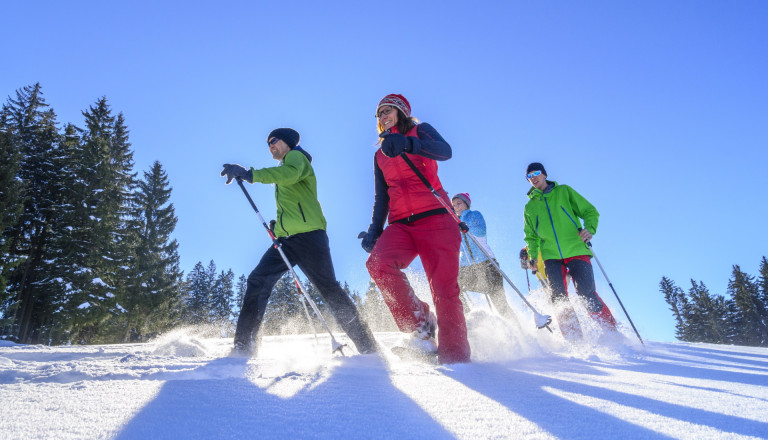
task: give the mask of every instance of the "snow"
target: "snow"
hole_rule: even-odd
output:
[[[91,307],[89,306],[91,306],[89,302],[85,302],[78,306],[78,309],[86,309]]]
[[[624,329],[626,338],[600,347],[591,333],[582,345],[566,345],[558,334],[536,329],[530,320],[519,327],[481,310],[467,316],[474,361],[469,364],[439,366],[403,361],[392,355],[388,348],[403,342],[400,333],[375,333],[382,348],[381,355],[356,355],[352,348],[345,349],[347,357],[332,355],[329,335],[295,335],[264,337],[258,356],[248,359],[228,357],[232,339],[209,339],[193,329],[175,331],[147,344],[54,347],[21,345],[0,341],[0,438],[36,439],[155,438],[207,439],[248,438],[363,438],[442,439],[504,438],[629,439],[666,438],[705,439],[768,437],[768,349],[704,344],[647,342],[644,347]],[[344,334],[334,334],[340,342],[350,343]]]
[[[92,280],[92,284],[108,287],[110,287],[109,285],[104,282],[104,281],[97,277]]]

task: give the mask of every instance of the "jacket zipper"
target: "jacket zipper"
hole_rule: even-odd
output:
[[[276,198],[276,199],[280,214],[279,218],[279,222],[281,227],[286,233],[286,235],[290,235],[286,229],[283,223],[283,216],[284,210],[281,204],[280,203],[279,192],[279,188],[277,184],[275,184]]]
[[[544,199],[548,214],[553,231],[558,249],[558,251],[561,257],[561,259],[564,259],[561,248],[560,247],[558,238],[551,212],[548,203],[547,199],[543,194],[542,197]]]
[[[303,220],[306,224],[307,221],[305,216],[301,205],[299,201],[298,206],[299,210]]]

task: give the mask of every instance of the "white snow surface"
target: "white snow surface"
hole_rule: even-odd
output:
[[[207,339],[193,329],[178,330],[145,344],[52,347],[19,345],[0,341],[0,439],[249,439],[253,438],[402,439],[596,439],[726,439],[768,437],[768,349],[706,344],[647,342],[644,347],[624,328],[624,338],[598,339],[590,335],[581,346],[566,345],[558,334],[536,329],[532,322],[522,322],[522,329],[482,310],[468,316],[473,363],[441,366],[401,360],[388,350],[403,340],[401,333],[375,333],[382,350],[378,355],[358,355],[345,335],[336,332],[337,341],[350,344],[345,357],[331,354],[330,336],[299,335],[265,337],[257,355],[249,359],[229,357],[232,339]]]

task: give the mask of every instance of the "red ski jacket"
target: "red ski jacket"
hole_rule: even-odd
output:
[[[401,157],[388,158],[380,149],[376,151],[374,163],[375,187],[375,200],[371,226],[382,229],[387,210],[389,223],[406,220],[410,217],[443,208],[440,203],[408,165]],[[405,153],[428,180],[445,202],[450,206],[450,200],[438,177],[438,160],[448,160],[452,154],[451,147],[432,126],[421,122],[404,135],[412,138],[412,153]]]

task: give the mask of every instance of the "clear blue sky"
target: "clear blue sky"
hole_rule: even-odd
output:
[[[158,159],[168,171],[179,221],[176,231],[184,271],[213,259],[220,269],[232,268],[238,276],[250,272],[270,242],[237,186],[225,186],[218,172],[226,161],[257,167],[275,166],[264,141],[270,129],[288,125],[302,133],[302,145],[312,153],[338,277],[361,292],[367,287],[366,256],[355,236],[369,225],[373,195],[372,159],[376,137],[374,113],[377,101],[387,93],[403,93],[411,102],[414,116],[435,126],[455,150],[453,159],[440,165],[440,177],[449,193],[468,192],[489,223],[489,240],[506,272],[525,291],[525,275],[516,261],[522,242],[522,212],[529,186],[523,175],[529,161],[543,161],[552,180],[572,185],[601,211],[600,226],[592,244],[641,334],[650,340],[674,340],[674,321],[657,287],[664,274],[686,289],[691,278],[705,282],[712,292],[724,293],[733,263],[756,275],[760,258],[768,253],[766,197],[762,188],[768,156],[768,3],[761,1],[694,1],[536,2],[243,2],[70,2],[50,1],[4,2],[1,35],[4,43],[0,81],[3,101],[21,87],[39,82],[59,121],[84,125],[81,112],[102,96],[125,115],[140,173]],[[273,188],[264,184],[248,187],[267,219],[274,217]],[[620,319],[626,322],[603,277],[597,272],[598,289]]]

